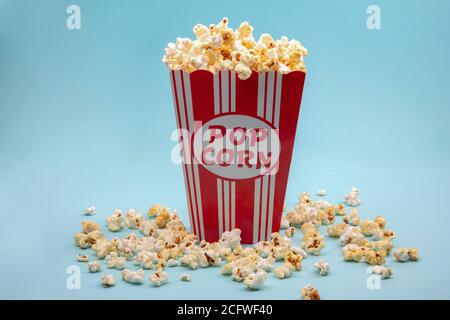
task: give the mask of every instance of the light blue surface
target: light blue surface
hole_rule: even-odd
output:
[[[298,299],[300,288],[309,283],[316,285],[324,299],[450,298],[450,243],[448,198],[450,175],[450,92],[448,76],[450,72],[448,34],[450,1],[269,1],[264,5],[249,1],[230,1],[226,2],[198,1],[111,1],[102,0],[40,1],[0,0],[0,258],[0,298],[52,298],[75,299],[87,298],[184,299],[240,299],[251,298]],[[78,230],[84,207],[95,205],[99,212],[93,219],[100,222],[115,208],[134,208],[144,210],[152,203],[162,203],[179,210],[186,222],[186,207],[181,168],[170,163],[170,153],[173,146],[170,135],[175,126],[168,75],[160,60],[164,46],[178,36],[191,36],[191,28],[196,22],[211,23],[227,15],[233,28],[246,19],[254,25],[257,33],[269,32],[278,37],[284,34],[300,40],[311,51],[306,60],[308,72],[286,203],[291,206],[300,192],[328,188],[330,201],[339,201],[352,185],[361,189],[361,216],[371,218],[381,213],[398,235],[394,245],[418,247],[422,256],[420,262],[400,264],[388,259],[396,278],[383,281],[381,290],[367,290],[366,264],[342,263],[339,244],[329,238],[322,257],[331,263],[332,273],[321,278],[311,266],[318,258],[310,257],[304,261],[304,269],[289,280],[276,280],[271,274],[265,288],[258,292],[248,292],[242,285],[220,275],[218,269],[195,270],[191,284],[178,281],[183,268],[169,269],[170,283],[160,288],[127,285],[121,282],[114,288],[102,289],[98,274],[87,274],[86,265],[82,265],[81,291],[66,289],[66,268],[73,263],[78,251],[72,243],[72,234]],[[369,31],[366,27],[366,7],[373,2],[381,7],[382,31]],[[66,7],[73,3],[81,5],[82,29],[71,31],[66,28]]]

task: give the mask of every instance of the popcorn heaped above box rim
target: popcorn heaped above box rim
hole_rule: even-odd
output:
[[[196,39],[192,40],[188,38],[177,38],[175,43],[169,43],[165,49],[165,53],[162,60],[171,70],[182,70],[189,73],[199,70],[205,70],[213,73],[226,70],[235,71],[240,80],[245,80],[249,78],[253,72],[260,72],[275,71],[285,74],[294,71],[307,72],[302,58],[308,54],[307,49],[298,41],[293,39],[289,40],[285,35],[275,41],[269,33],[262,33],[257,42],[253,35],[253,27],[247,22],[242,22],[236,30],[228,27],[228,19],[225,17],[217,24],[207,26],[200,24],[195,25],[193,29]]]

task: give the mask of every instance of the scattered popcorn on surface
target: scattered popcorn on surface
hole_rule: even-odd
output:
[[[97,231],[100,230],[100,225],[92,221],[85,220],[81,222],[82,226],[82,232],[86,234],[88,234],[93,231]]]
[[[317,191],[316,194],[316,195],[321,197],[326,196],[327,193],[325,189],[321,189]]]
[[[415,248],[399,248],[395,250],[394,255],[395,259],[400,262],[415,261],[417,261],[419,258],[418,250]]]
[[[283,265],[276,267],[273,272],[274,272],[274,274],[277,278],[282,279],[289,278],[292,274],[294,270],[294,267],[290,264],[283,264]]]
[[[154,286],[159,287],[164,284],[168,281],[168,277],[167,273],[161,270],[159,270],[157,271],[149,277],[150,282],[154,285]]]
[[[188,274],[185,273],[181,275],[180,280],[186,282],[190,282],[191,280],[191,276]]]
[[[152,218],[157,216],[158,215],[163,211],[164,207],[162,205],[156,204],[151,206],[148,211],[148,217]]]
[[[363,252],[361,250],[360,246],[359,246],[355,244],[348,244],[343,247],[342,251],[344,260],[347,261],[360,262],[363,256]]]
[[[155,252],[148,251],[144,250],[142,250],[138,252],[134,258],[134,264],[139,266],[144,269],[153,269],[155,265],[159,262],[159,258],[157,253]]]
[[[299,254],[298,254],[293,251],[289,251],[286,255],[284,260],[286,265],[288,265],[292,266],[294,270],[299,271],[302,269],[302,263],[303,257]]]
[[[319,271],[320,275],[324,276],[328,274],[330,269],[329,264],[323,260],[320,260],[314,264],[314,267]]]
[[[359,195],[359,191],[357,188],[353,187],[352,187],[349,193],[344,196],[344,202],[348,205],[354,207],[359,206],[360,202]]]
[[[84,262],[82,263],[89,262],[89,256],[84,254],[78,254],[76,257],[77,261],[80,262]]]
[[[168,267],[172,267],[179,266],[181,264],[180,261],[179,261],[175,259],[171,258],[172,259],[167,260],[166,265]]]
[[[122,277],[123,280],[129,283],[136,284],[142,284],[144,280],[144,270],[142,269],[140,269],[136,271],[132,271],[128,269],[124,269],[121,273]]]
[[[124,257],[118,256],[120,255],[116,252],[110,252],[105,258],[105,259],[107,262],[107,267],[110,268],[115,268],[120,270],[124,269],[126,261],[126,258]]]
[[[352,208],[349,214],[343,216],[343,222],[350,225],[357,226],[360,224],[360,220],[358,212],[356,208]]]
[[[331,225],[327,228],[327,234],[331,237],[340,237],[344,231],[347,226],[347,224],[343,223],[339,224],[335,224]]]
[[[391,240],[395,238],[396,236],[395,232],[391,230],[385,229],[378,229],[373,233],[372,238],[374,240]]]
[[[116,281],[114,275],[110,274],[106,274],[108,275],[103,275],[101,279],[102,285],[105,287],[111,287],[115,285],[116,283]]]
[[[167,223],[170,221],[170,216],[169,209],[167,208],[163,208],[156,218],[156,223],[159,228],[165,228]]]
[[[111,216],[107,217],[106,220],[108,228],[110,231],[115,232],[119,231],[123,229],[125,225],[124,226],[123,219],[122,210],[118,209],[116,209]]]
[[[339,204],[334,206],[335,214],[338,216],[345,216],[346,214],[346,209],[344,205],[343,204]]]
[[[288,227],[286,231],[285,230],[285,235],[290,238],[292,238],[295,234],[296,228],[294,227]]]
[[[251,273],[244,279],[244,283],[247,287],[248,288],[254,290],[259,290],[264,284],[267,278],[267,274],[265,270],[260,269],[255,272]]]
[[[99,261],[92,261],[94,262],[89,262],[88,267],[89,272],[93,273],[100,272],[102,269],[101,265]]]
[[[290,224],[289,220],[285,217],[282,217],[280,225],[280,229],[288,229],[290,225]]]
[[[393,272],[392,269],[384,266],[380,266],[376,265],[377,266],[372,266],[371,269],[372,273],[380,275],[382,279],[388,279],[393,276]]]
[[[343,256],[345,261],[364,262],[371,265],[382,265],[385,263],[385,259],[387,255],[387,251],[383,250],[376,251],[366,246],[360,246],[356,244],[348,244],[342,249]]]
[[[385,259],[387,255],[387,252],[385,251],[375,251],[371,250],[365,252],[364,259],[365,262],[371,265],[382,265],[385,263]]]
[[[292,247],[291,250],[295,253],[301,256],[302,256],[303,260],[304,259],[309,256],[308,255],[302,248],[298,247]]]
[[[224,232],[219,240],[215,242],[199,241],[195,235],[187,231],[183,223],[176,212],[160,205],[153,205],[148,211],[148,218],[133,209],[129,209],[123,217],[121,209],[115,210],[106,220],[109,231],[114,232],[128,228],[135,231],[122,237],[107,238],[101,231],[99,224],[93,221],[83,220],[81,231],[73,235],[75,245],[82,249],[91,248],[98,259],[104,259],[107,267],[122,270],[121,275],[125,282],[140,284],[144,282],[144,269],[151,269],[155,271],[148,279],[156,286],[160,286],[167,282],[168,276],[164,269],[178,266],[191,269],[215,267],[220,267],[220,273],[230,277],[233,281],[241,282],[249,289],[256,290],[262,287],[270,272],[277,278],[282,279],[291,277],[293,272],[302,270],[302,260],[309,255],[319,255],[326,243],[319,229],[325,225],[328,236],[338,238],[342,248],[343,260],[371,264],[371,272],[379,275],[384,279],[390,278],[393,274],[392,270],[384,266],[387,257],[393,249],[392,239],[396,237],[395,232],[386,228],[386,219],[382,216],[376,216],[373,220],[360,218],[356,208],[352,208],[347,215],[344,203],[336,205],[322,199],[313,200],[309,193],[304,192],[299,197],[293,209],[287,211],[281,222],[281,226],[286,231],[271,233],[269,241],[261,241],[251,246],[241,246],[241,230],[237,229]],[[393,254],[397,261],[415,261],[420,259],[416,248],[397,248]],[[89,262],[89,255],[79,253],[76,259],[80,262],[88,262],[88,272],[100,272],[102,268],[100,261]],[[320,298],[318,292],[311,285],[302,289],[302,295],[307,299]],[[313,265],[321,275],[328,275],[330,268],[327,262],[321,260]],[[206,35],[212,46],[223,46],[224,37]],[[116,279],[111,275],[104,275],[101,282],[106,286],[114,285]],[[298,227],[302,234],[299,248],[291,244]],[[126,261],[131,261],[140,269],[136,271],[125,269]],[[210,30],[199,25],[195,33],[201,37]],[[189,46],[189,41],[181,39],[177,41],[177,47]],[[358,190],[352,189],[348,198],[352,201],[358,196]],[[262,40],[270,46],[271,39],[269,35],[263,35]],[[190,281],[189,274],[183,274],[179,280]],[[342,222],[335,222],[342,215]],[[244,34],[246,29],[244,26],[240,31]]]
[[[319,293],[312,285],[308,285],[304,287],[303,287],[301,291],[301,295],[304,300],[320,300],[321,298]]]
[[[386,224],[386,220],[385,217],[381,216],[376,216],[374,220],[374,222],[380,229],[384,229]]]
[[[90,216],[95,215],[96,209],[96,207],[94,206],[90,206],[92,207],[89,207],[84,210],[84,214],[88,216]]]
[[[239,245],[240,245],[241,239],[240,234],[241,236],[241,230],[239,229],[234,229],[230,231],[225,231],[222,235],[221,239],[219,241],[222,245],[229,248],[234,249]]]
[[[371,236],[379,230],[379,226],[373,221],[368,219],[361,221],[359,225],[362,233],[366,236]]]
[[[358,227],[347,226],[343,231],[339,239],[339,241],[342,245],[353,244],[363,244],[367,242],[363,233],[362,233],[360,228]]]
[[[388,240],[381,240],[377,241],[368,242],[366,245],[366,246],[374,251],[386,251],[388,255],[390,253],[393,247],[393,244]]]
[[[127,226],[131,229],[140,229],[143,218],[141,213],[138,212],[134,209],[128,209],[125,215],[125,221]]]
[[[256,266],[257,269],[260,269],[265,271],[268,272],[272,271],[274,263],[275,263],[275,259],[273,256],[269,256],[266,258],[260,258],[257,263]]]
[[[305,250],[308,254],[317,255],[319,255],[321,250],[323,249],[325,245],[325,241],[323,236],[319,233],[319,230],[311,225],[311,226],[307,228],[303,228],[304,232],[304,236],[301,245]]]
[[[322,225],[329,225],[335,222],[336,216],[335,211],[333,207],[329,207],[325,209],[319,211],[319,219]]]
[[[223,18],[218,24],[207,26],[200,24],[194,25],[193,32],[197,39],[193,40],[186,38],[177,38],[175,43],[169,43],[165,49],[165,53],[162,60],[170,69],[191,72],[198,70],[206,70],[213,72],[224,70],[234,70],[241,81],[249,78],[253,71],[258,72],[277,71],[282,74],[286,74],[292,71],[306,71],[303,59],[308,53],[301,43],[295,40],[290,40],[284,36],[279,40],[274,40],[269,34],[263,33],[257,42],[253,35],[253,27],[247,22],[243,22],[235,31],[228,26],[228,18]]]

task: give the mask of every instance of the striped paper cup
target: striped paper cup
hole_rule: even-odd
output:
[[[248,80],[240,80],[233,71],[223,71],[216,73],[201,70],[188,73],[176,70],[170,71],[175,110],[191,229],[199,238],[210,242],[217,241],[223,232],[237,228],[241,229],[242,243],[253,243],[270,238],[270,234],[279,230],[303,89],[305,73],[297,71],[284,75],[277,72],[253,72]]]

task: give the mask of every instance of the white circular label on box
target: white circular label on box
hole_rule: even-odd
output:
[[[259,118],[243,115],[229,114],[216,117],[201,126],[195,133],[193,139],[193,147],[195,162],[201,164],[208,170],[214,174],[221,177],[231,179],[246,179],[268,174],[273,174],[277,172],[280,149],[280,143],[278,130],[274,128],[268,123]]]

